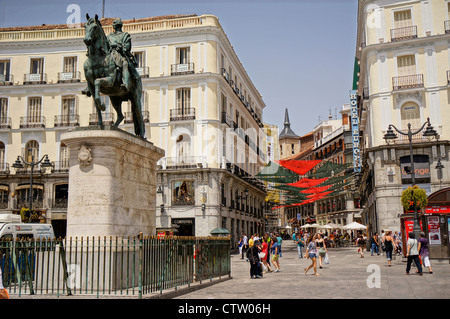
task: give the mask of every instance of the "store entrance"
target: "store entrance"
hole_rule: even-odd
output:
[[[172,219],[172,224],[178,226],[177,231],[177,236],[195,236],[195,219],[193,218],[187,218],[183,219],[179,218],[181,219]]]

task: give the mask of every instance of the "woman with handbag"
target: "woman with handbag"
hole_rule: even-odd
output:
[[[318,248],[319,260],[319,266],[321,270],[322,268],[322,262],[324,258],[327,253],[327,250],[324,238],[322,236],[319,232],[316,236],[317,236],[316,243],[316,247]]]
[[[391,267],[392,255],[395,246],[395,242],[392,236],[391,237],[392,232],[391,231],[387,231],[383,239],[383,241],[385,248],[386,255],[388,262],[388,266]]]
[[[315,276],[319,276],[321,275],[317,273],[317,257],[315,239],[317,238],[316,235],[313,237],[309,237],[307,247],[304,258],[307,258],[311,260],[311,265],[306,268],[305,269],[305,276],[309,270],[309,269],[313,268],[314,270],[314,274]]]

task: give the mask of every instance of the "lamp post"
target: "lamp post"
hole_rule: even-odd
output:
[[[41,167],[45,168],[53,166],[52,165],[48,158],[48,155],[44,155],[39,161],[35,162],[34,161],[34,157],[32,154],[31,161],[32,162],[27,162],[22,156],[18,156],[15,162],[12,166],[13,167],[17,169],[19,169],[24,168],[24,164],[30,166],[31,170],[30,175],[30,181],[29,202],[29,210],[32,211],[33,189],[33,171],[35,166],[40,164],[41,163],[42,163]]]
[[[411,131],[411,125],[409,122],[407,125],[409,129],[405,132],[398,129],[393,125],[389,124],[388,130],[384,136],[384,138],[388,143],[388,140],[392,140],[397,138],[397,136],[394,132],[393,129],[400,134],[408,137],[410,154],[411,171],[411,175],[412,185],[415,186],[415,173],[413,153],[412,140],[413,135],[417,134],[422,131],[425,127],[426,124],[427,126],[425,131],[422,136],[429,137],[437,137],[438,133],[432,128],[429,117],[427,121],[423,124],[421,128],[415,131]],[[418,239],[421,230],[419,222],[417,207],[414,203],[414,217],[413,232]]]

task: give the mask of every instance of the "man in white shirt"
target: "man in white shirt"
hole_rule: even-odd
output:
[[[414,261],[418,270],[420,276],[422,276],[422,269],[419,258],[420,244],[415,238],[415,233],[411,232],[408,234],[409,238],[407,242],[407,260],[406,275],[409,275],[409,272],[411,268],[412,261]]]

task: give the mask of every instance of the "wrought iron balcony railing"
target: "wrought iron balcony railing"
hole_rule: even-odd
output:
[[[404,40],[417,38],[417,26],[410,26],[406,27],[393,29],[391,29],[391,41],[399,41]]]
[[[170,112],[170,121],[190,120],[195,120],[196,116],[195,108],[182,108],[178,109],[171,109]]]
[[[102,118],[103,124],[113,124],[115,120],[115,114],[113,113],[102,113]],[[89,125],[97,125],[98,121],[98,117],[97,113],[91,113],[89,117]]]
[[[43,116],[27,116],[23,117],[20,117],[20,128],[45,128],[45,117]]]
[[[79,120],[79,115],[55,115],[54,120],[54,127],[71,127],[78,126],[80,125]]]
[[[47,82],[47,74],[45,73],[36,73],[34,74],[25,74],[24,76],[24,80],[23,84],[25,85],[32,84],[46,84]]]
[[[424,86],[424,79],[423,74],[414,74],[416,75],[412,75],[395,77],[392,79],[393,83],[393,89],[394,91],[399,90],[417,88],[423,88]]]
[[[0,85],[13,85],[14,83],[14,76],[11,74],[0,74]]]
[[[69,83],[80,82],[81,80],[81,72],[77,71],[78,72],[59,72],[58,75],[58,83]]]
[[[133,117],[132,112],[125,112],[124,115],[125,116],[124,123],[126,124],[133,123]],[[148,123],[149,121],[149,111],[142,111],[142,115],[144,123]]]
[[[175,75],[192,74],[194,73],[194,63],[186,63],[182,64],[172,64],[171,67],[171,75]]]
[[[11,118],[9,117],[0,117],[0,129],[11,129]]]

